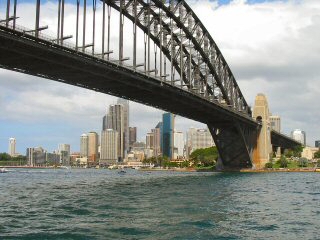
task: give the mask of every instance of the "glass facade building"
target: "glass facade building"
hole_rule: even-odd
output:
[[[167,156],[170,159],[174,158],[173,157],[173,144],[174,120],[174,115],[171,113],[164,113],[163,115],[163,119],[162,124],[163,122],[162,129],[162,150],[163,156]]]

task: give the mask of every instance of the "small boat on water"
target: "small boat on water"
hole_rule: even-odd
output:
[[[8,170],[4,168],[1,168],[0,171],[0,173],[4,173],[8,172]]]
[[[118,171],[118,174],[125,174],[126,172],[123,167],[119,170],[121,171]]]

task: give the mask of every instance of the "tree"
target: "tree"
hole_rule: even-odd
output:
[[[190,156],[190,158],[193,162],[195,167],[201,165],[206,167],[210,166],[214,166],[218,158],[218,151],[216,147],[209,147],[211,148],[199,149],[198,149],[192,152]]]
[[[273,168],[273,164],[270,160],[270,162],[268,162],[265,164],[265,168]]]
[[[308,160],[305,158],[300,158],[299,161],[298,166],[301,167],[307,167],[308,163]]]
[[[300,145],[298,146],[296,146],[293,150],[293,156],[296,157],[301,157],[301,154],[303,150],[304,146]]]
[[[293,150],[289,149],[287,149],[284,151],[284,155],[286,158],[290,158],[294,156]]]
[[[320,158],[320,150],[316,152],[315,151],[314,158]]]
[[[288,166],[288,162],[285,156],[283,154],[280,159],[280,167],[282,168],[286,168]]]
[[[11,160],[11,156],[9,154],[5,153],[0,153],[0,161],[10,161]]]

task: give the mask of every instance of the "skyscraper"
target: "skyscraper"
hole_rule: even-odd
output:
[[[95,132],[89,132],[88,135],[88,161],[91,162],[95,162],[98,158],[98,152],[99,138],[97,133]]]
[[[129,148],[132,148],[133,144],[137,141],[137,128],[135,127],[129,127]]]
[[[281,121],[280,116],[275,116],[271,115],[269,118],[271,129],[280,133],[281,129]]]
[[[162,140],[162,144],[163,150],[162,148],[163,155],[169,157],[167,158],[171,159],[173,158],[174,138],[173,140],[174,122],[174,115],[171,113],[165,113],[164,112],[163,117]]]
[[[107,129],[103,131],[102,130],[101,139],[101,149],[100,164],[104,165],[108,165],[116,163],[118,160],[118,142],[119,144],[118,137],[118,132],[115,130],[111,129]]]
[[[9,141],[9,154],[11,157],[15,156],[16,152],[16,139],[14,138],[10,138]]]
[[[124,138],[125,134],[124,130],[124,108],[122,104],[117,104],[113,105],[109,105],[109,111],[107,115],[107,129],[112,129],[117,131],[118,133],[118,158],[122,161],[125,155],[124,146]]]
[[[129,101],[125,99],[119,98],[118,99],[117,104],[122,104],[123,106],[123,114],[124,128],[123,133],[124,131],[123,145],[125,157],[129,150]]]
[[[149,149],[153,149],[154,147],[154,135],[152,131],[151,133],[147,133],[146,140],[146,148]]]
[[[316,140],[315,143],[315,147],[316,147],[320,148],[320,140]]]
[[[183,132],[174,130],[174,159],[179,159],[183,157],[184,155],[184,137]]]
[[[296,129],[291,132],[291,137],[297,141],[303,144],[304,145],[306,145],[306,135],[305,131],[303,131],[299,129]]]
[[[80,138],[80,157],[88,157],[88,135],[86,134],[82,134]]]
[[[59,144],[58,149],[58,151],[60,155],[60,163],[64,165],[69,165],[70,163],[70,144]]]
[[[154,150],[153,152],[155,157],[156,157],[160,155],[161,155],[161,130],[158,126],[157,128],[158,124],[155,129],[152,129],[152,132],[154,136],[153,139],[153,150]]]

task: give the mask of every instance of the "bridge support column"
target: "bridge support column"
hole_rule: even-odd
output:
[[[254,168],[259,169],[264,168],[265,164],[270,161],[270,154],[272,154],[271,135],[269,117],[270,113],[269,112],[268,104],[266,96],[262,94],[258,94],[256,97],[255,101],[255,105],[253,111],[253,118],[255,119],[262,124],[262,126],[258,135],[256,148],[254,150],[254,156],[253,160]]]
[[[237,122],[230,122],[230,123],[218,126],[214,124],[207,124],[216,145],[218,149],[219,155],[219,159],[217,163],[217,170],[238,170],[244,168],[252,168],[252,159],[254,146],[257,134],[257,130],[246,126],[241,124]]]

